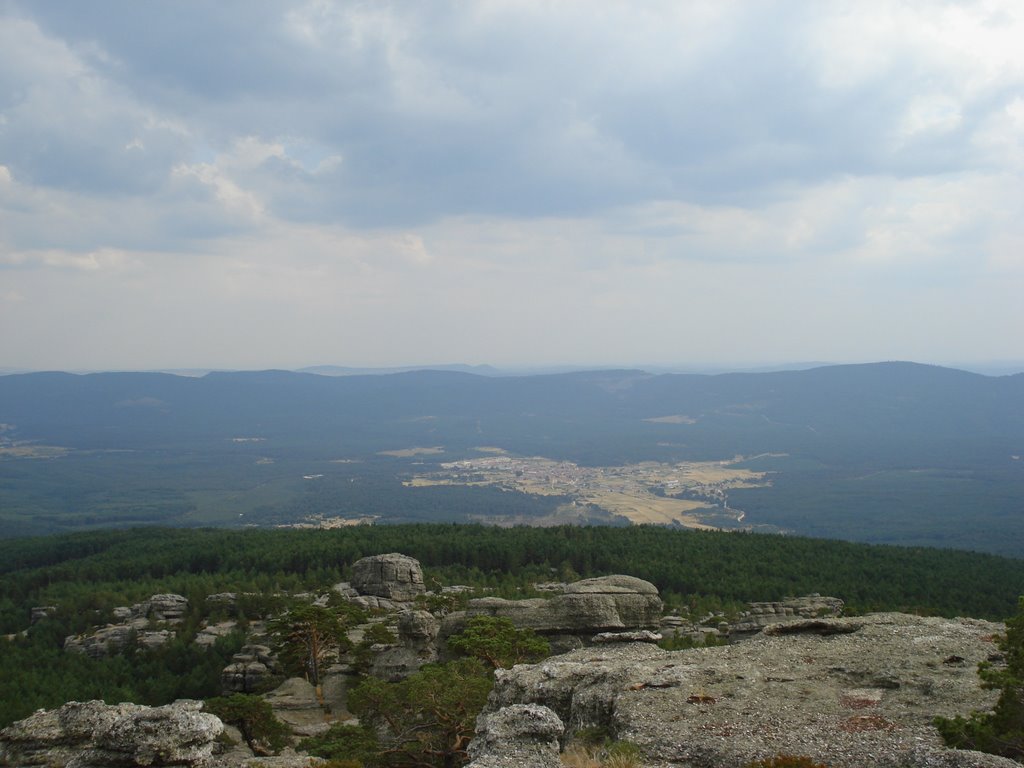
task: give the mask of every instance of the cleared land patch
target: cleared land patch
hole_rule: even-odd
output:
[[[494,455],[474,459],[443,463],[439,471],[419,473],[403,482],[410,487],[441,485],[476,486],[489,485],[516,492],[547,496],[569,496],[575,505],[572,515],[584,514],[588,508],[609,515],[623,517],[636,524],[677,525],[692,528],[737,527],[743,520],[744,512],[728,507],[728,491],[735,488],[749,488],[770,485],[766,472],[756,472],[735,466],[743,457],[723,462],[689,462],[674,464],[651,462],[609,467],[584,467],[568,461],[556,461],[542,457],[516,457],[508,455]]]
[[[59,446],[51,446],[27,444],[8,444],[4,445],[0,444],[0,459],[29,459],[54,458],[64,456],[69,453],[69,449]]]
[[[657,417],[646,418],[642,421],[653,423],[674,424],[696,424],[698,419],[681,414]]]
[[[379,451],[377,455],[405,458],[421,455],[435,455],[445,453],[443,446],[434,446],[432,447],[413,447],[409,448],[383,451]]]

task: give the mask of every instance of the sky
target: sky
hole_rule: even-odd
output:
[[[844,362],[902,359],[936,363],[1024,360],[1024,5],[1018,0],[966,2],[767,0],[362,2],[226,0],[0,0],[0,369],[289,368],[322,364],[373,366],[461,363],[505,366],[771,363],[806,360]]]

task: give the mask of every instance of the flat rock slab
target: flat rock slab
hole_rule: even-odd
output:
[[[643,748],[649,767],[687,766],[729,768],[780,754],[803,755],[836,768],[1016,765],[1003,759],[945,750],[932,723],[934,716],[952,716],[990,708],[997,695],[980,688],[975,666],[996,650],[992,637],[1004,628],[991,622],[917,617],[898,614],[878,614],[849,619],[794,622],[792,628],[730,646],[669,652],[644,644],[612,645],[579,650],[538,663],[500,672],[489,707],[492,711],[511,704],[534,703],[550,707],[571,730],[599,725]],[[951,657],[964,659],[960,664],[945,663]]]

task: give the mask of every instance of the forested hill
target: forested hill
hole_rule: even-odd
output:
[[[1024,375],[993,377],[910,363],[878,363],[770,373],[658,375],[628,370],[497,378],[453,370],[336,377],[280,371],[212,373],[196,378],[153,373],[41,373],[0,376],[0,537],[97,527],[157,523],[172,525],[280,524],[320,515],[403,521],[529,520],[554,514],[572,499],[484,487],[413,487],[408,478],[446,462],[503,452],[513,456],[537,456],[597,467],[622,467],[644,462],[717,461],[747,456],[742,468],[769,473],[766,486],[731,490],[727,503],[753,528],[876,542],[959,547],[1024,557]]]
[[[464,583],[515,596],[535,582],[624,573],[652,581],[673,610],[704,610],[815,592],[841,597],[851,612],[893,610],[938,615],[1001,619],[1012,614],[1024,587],[1024,560],[958,551],[871,545],[804,538],[709,531],[668,530],[649,526],[615,527],[500,528],[475,525],[356,526],[339,530],[228,530],[148,528],[93,532],[0,542],[0,633],[22,630],[32,606],[54,604],[83,617],[102,600],[132,603],[157,592],[171,591],[194,597],[226,590],[268,592],[323,586],[349,577],[348,567],[363,556],[396,550],[422,561],[428,583]]]
[[[968,449],[977,458],[1004,459],[1024,448],[1024,375],[989,377],[944,368],[906,363],[879,363],[771,373],[649,375],[639,371],[609,371],[523,377],[488,377],[456,372],[425,371],[379,376],[332,377],[280,371],[213,373],[197,378],[151,373],[108,373],[83,375],[36,373],[0,377],[0,421],[12,426],[8,436],[82,448],[134,448],[179,441],[215,440],[248,434],[292,440],[327,441],[356,451],[392,447],[394,439],[433,438],[459,448],[494,440],[511,450],[583,461],[622,462],[646,458],[710,459],[765,452],[809,452],[816,456],[849,459],[882,453],[911,463],[924,460],[954,462]],[[646,419],[683,415],[687,423],[652,423]],[[675,437],[677,445],[659,445],[658,437]],[[601,441],[610,429],[617,439]]]

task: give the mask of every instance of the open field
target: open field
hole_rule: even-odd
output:
[[[9,444],[5,445],[0,445],[0,460],[7,459],[43,459],[60,457],[66,455],[69,451],[65,448],[57,446],[50,446],[26,444]]]
[[[442,446],[422,447],[417,447],[403,449],[378,451],[378,455],[395,457],[400,458],[408,458],[418,456],[443,454],[445,451]]]
[[[702,523],[697,510],[707,509],[707,503],[682,499],[638,496],[625,493],[608,492],[595,494],[585,500],[586,502],[627,518],[634,524],[677,525],[688,528],[708,530],[714,530],[718,527]]]
[[[728,508],[728,491],[737,488],[754,488],[769,485],[766,473],[733,466],[744,459],[740,456],[729,462],[689,462],[674,464],[647,462],[615,467],[584,467],[568,461],[556,461],[542,457],[516,457],[503,455],[441,464],[441,471],[419,473],[403,483],[408,487],[427,487],[436,485],[475,486],[491,485],[507,490],[539,496],[568,496],[583,510],[594,507],[637,524],[679,525],[684,527],[703,529],[738,526],[743,520],[743,511]],[[573,517],[584,513],[580,510],[572,510]]]

